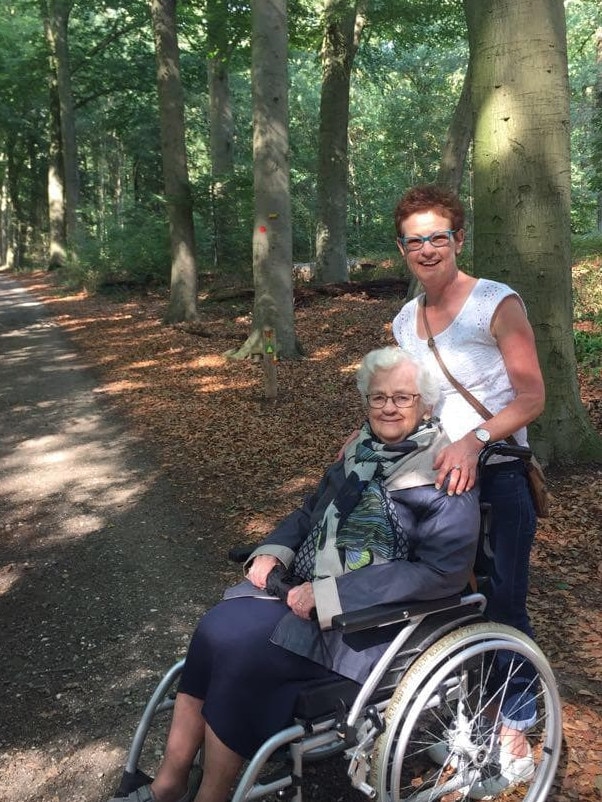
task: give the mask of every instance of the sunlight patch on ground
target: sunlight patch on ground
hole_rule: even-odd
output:
[[[133,370],[142,370],[147,368],[151,368],[157,364],[157,360],[151,359],[144,360],[130,363],[129,367]]]
[[[190,378],[190,385],[195,387],[197,391],[204,393],[213,393],[236,390],[242,390],[256,387],[257,381],[246,379],[239,377],[230,377],[200,376],[202,377]]]
[[[360,361],[358,361],[348,365],[340,367],[338,372],[342,375],[354,375],[358,369],[360,365]]]
[[[189,360],[176,364],[171,365],[168,369],[171,373],[188,370],[196,372],[201,368],[207,368],[211,370],[221,370],[226,369],[227,365],[226,360],[217,356],[198,359],[197,356]]]
[[[312,361],[322,361],[331,359],[344,351],[344,346],[337,344],[313,350],[308,358]]]
[[[22,577],[24,573],[32,568],[32,563],[25,561],[27,562],[15,562],[9,563],[0,567],[0,596],[8,592],[13,586],[17,584]]]
[[[55,782],[70,788],[70,802],[78,802],[87,798],[91,777],[96,778],[96,783],[100,786],[104,777],[114,773],[124,760],[124,751],[108,743],[98,741],[75,748],[59,739],[40,748],[32,748],[24,750],[13,749],[4,753],[0,761],[0,772],[3,777],[2,802],[24,802],[31,799],[54,800],[58,802],[59,797],[55,792]]]
[[[126,392],[131,392],[144,389],[149,386],[147,382],[136,382],[129,380],[121,380],[108,383],[103,386],[102,390],[97,390],[98,393],[105,393],[109,395],[114,395]]]
[[[216,354],[208,354],[200,357],[196,357],[193,364],[200,367],[214,368],[219,367],[223,367],[227,364],[225,358]]]

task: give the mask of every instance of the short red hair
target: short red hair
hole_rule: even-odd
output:
[[[411,214],[428,211],[434,211],[441,215],[450,219],[450,228],[456,231],[464,228],[465,215],[463,206],[458,196],[453,190],[433,184],[424,184],[410,188],[399,201],[394,212],[395,227],[398,236],[402,236],[402,224]]]

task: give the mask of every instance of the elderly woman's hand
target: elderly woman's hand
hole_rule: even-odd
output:
[[[433,468],[438,471],[435,484],[437,489],[443,486],[447,476],[448,480],[447,491],[449,495],[460,494],[471,489],[474,485],[477,479],[478,450],[475,449],[474,438],[471,434],[442,449],[434,460]]]
[[[281,562],[275,557],[271,555],[258,555],[253,560],[246,574],[247,578],[255,587],[265,590],[267,577],[270,571]]]
[[[315,599],[313,589],[311,582],[304,582],[303,584],[293,587],[289,592],[287,598],[287,604],[294,613],[301,618],[308,620],[310,619],[312,611],[315,607]]]

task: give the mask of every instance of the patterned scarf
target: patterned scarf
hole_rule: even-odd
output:
[[[324,549],[328,540],[334,539],[340,564],[335,575],[343,570],[353,570],[371,563],[376,555],[386,560],[407,558],[408,546],[388,491],[385,486],[387,478],[400,469],[402,461],[418,450],[422,451],[431,443],[437,429],[430,424],[423,424],[414,435],[395,445],[385,445],[374,440],[370,427],[366,422],[362,428],[353,448],[349,448],[345,457],[345,480],[326,508],[320,521],[316,523],[296,555],[293,565],[293,573],[307,580],[315,579],[316,554]]]

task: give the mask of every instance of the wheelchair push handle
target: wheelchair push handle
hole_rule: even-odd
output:
[[[291,575],[284,565],[279,564],[273,567],[266,578],[266,590],[268,594],[277,597],[286,604],[288,593],[291,588],[302,584],[306,581],[297,576]],[[310,618],[314,619],[318,616],[314,607],[310,614]]]
[[[531,449],[527,447],[511,444],[504,441],[499,441],[486,446],[480,453],[478,459],[478,468],[479,473],[493,455],[497,455],[509,457],[517,459],[521,459],[526,462],[530,460],[532,453]]]

